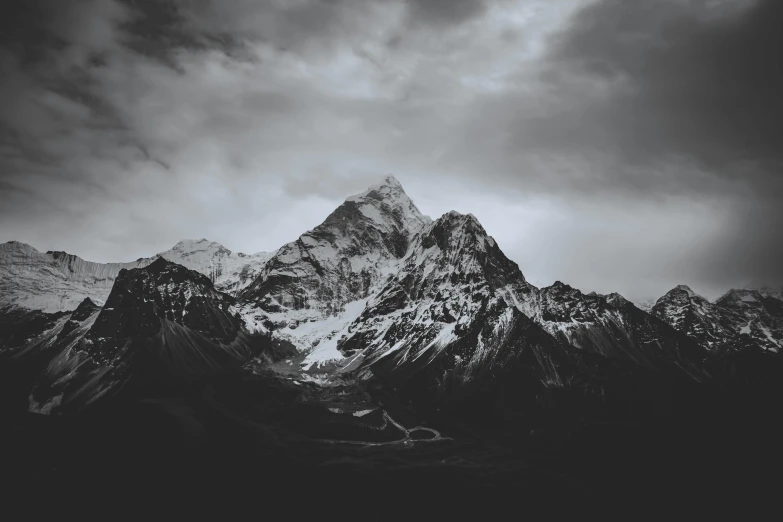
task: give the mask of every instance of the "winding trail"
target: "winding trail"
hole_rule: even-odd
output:
[[[381,442],[361,441],[322,439],[322,442],[333,444],[344,444],[366,446],[408,445],[420,442],[425,443],[453,440],[449,437],[443,437],[439,431],[428,427],[418,426],[408,429],[391,417],[385,409],[383,415],[384,422],[380,427],[374,428],[380,431],[385,430],[389,423],[404,433],[404,437],[398,440]],[[416,431],[426,431],[432,433],[435,437],[426,439],[413,439],[410,434]]]

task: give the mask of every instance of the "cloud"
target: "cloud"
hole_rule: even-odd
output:
[[[771,1],[630,2],[565,0],[436,1],[432,0],[285,0],[218,2],[214,0],[88,0],[65,2],[18,2],[14,14],[0,21],[0,186],[5,237],[101,260],[131,259],[167,248],[181,237],[210,237],[240,251],[271,250],[317,224],[342,200],[391,172],[399,178],[423,212],[436,216],[452,208],[476,214],[531,279],[545,283],[560,279],[589,289],[664,293],[667,285],[697,280],[711,292],[753,278],[777,279],[783,266],[776,231],[781,226],[780,127],[779,4]],[[647,274],[644,285],[631,274]]]
[[[408,0],[410,21],[414,23],[420,23],[437,26],[457,25],[486,13],[488,1],[482,0]]]

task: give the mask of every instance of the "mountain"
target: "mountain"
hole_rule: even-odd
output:
[[[503,331],[503,325],[523,314],[515,312],[514,302],[517,294],[527,291],[528,287],[517,265],[504,256],[493,239],[489,237],[474,216],[451,211],[425,227],[414,239],[396,274],[390,277],[380,291],[371,298],[363,312],[348,329],[349,335],[338,343],[340,350],[362,360],[360,366],[372,370],[383,367],[385,372],[393,370],[395,374],[411,374],[446,354],[469,374],[484,362],[490,365],[497,355],[490,346],[496,341],[485,338],[479,339],[481,329]],[[452,351],[465,338],[473,338],[478,343],[470,347],[469,353],[465,350]],[[355,359],[349,363],[349,367],[358,363]]]
[[[37,350],[49,352],[49,359],[29,397],[31,411],[44,413],[76,411],[127,386],[129,382],[154,382],[156,386],[168,387],[179,381],[192,379],[228,366],[240,364],[260,353],[261,341],[246,330],[234,306],[234,298],[216,290],[209,278],[200,273],[160,258],[145,267],[120,271],[103,309],[86,300],[74,312],[60,314],[27,341],[23,350],[10,352],[11,357],[24,360]]]
[[[270,255],[243,256],[207,240],[182,241],[169,251],[128,264],[102,265],[59,253],[42,254],[20,243],[3,246],[0,318],[0,414],[4,423],[0,442],[11,458],[4,460],[3,476],[33,497],[64,491],[66,496],[117,494],[119,506],[129,494],[170,496],[173,487],[183,492],[177,510],[197,496],[255,499],[259,490],[278,500],[283,492],[329,491],[328,503],[350,491],[350,505],[373,494],[370,510],[354,509],[364,519],[388,508],[388,498],[410,498],[413,491],[432,501],[433,488],[446,493],[435,503],[440,516],[445,505],[464,515],[455,495],[479,499],[486,516],[485,492],[527,507],[544,492],[547,510],[567,496],[581,511],[591,497],[602,509],[625,498],[640,506],[650,498],[682,500],[701,487],[700,509],[720,493],[729,498],[743,485],[773,499],[775,483],[755,477],[754,463],[772,461],[780,439],[776,418],[783,392],[783,360],[779,355],[782,302],[773,290],[733,290],[712,304],[681,285],[658,300],[651,315],[618,294],[585,293],[561,281],[542,288],[531,285],[474,216],[451,211],[433,221],[420,213],[395,178],[388,177],[363,193],[346,199],[322,224]]]
[[[770,289],[753,290],[749,289],[735,289],[728,292],[713,303],[695,293],[686,285],[679,285],[660,298],[651,310],[653,314],[711,351],[735,351],[753,347],[776,354],[783,346],[783,301],[778,292]]]
[[[586,356],[597,356],[650,369],[678,372],[700,381],[703,377],[700,365],[706,355],[697,343],[662,321],[640,310],[618,294],[586,294],[561,282],[540,289],[528,283],[517,265],[507,258],[473,215],[451,211],[434,221],[420,213],[395,177],[388,176],[364,192],[346,199],[323,223],[269,256],[235,254],[218,244],[204,239],[182,241],[157,257],[136,261],[145,269],[117,270],[113,291],[87,333],[61,350],[68,355],[62,368],[73,368],[73,360],[89,360],[96,382],[108,382],[100,375],[125,375],[130,345],[146,338],[161,352],[178,359],[176,372],[200,360],[208,368],[218,368],[234,337],[244,339],[232,356],[239,361],[248,355],[247,333],[256,331],[292,357],[274,364],[283,374],[324,380],[377,376],[400,381],[419,375],[450,374],[456,382],[478,381],[499,369],[516,367],[519,357],[540,383],[560,381],[550,362],[559,356],[562,364],[580,365]],[[55,371],[56,382],[67,383],[70,378]],[[216,334],[213,328],[232,333],[228,338]],[[197,303],[208,303],[205,313]],[[204,340],[202,326],[210,332]],[[53,327],[48,335],[58,335]]]
[[[713,350],[727,341],[734,333],[731,329],[727,329],[723,324],[721,309],[703,297],[696,294],[687,285],[679,285],[660,298],[652,308],[651,313],[676,329],[684,333],[698,342],[707,349]]]
[[[528,302],[521,308],[538,324],[557,339],[578,349],[608,358],[621,360],[652,369],[667,369],[677,372],[682,371],[694,379],[701,380],[704,375],[700,368],[706,354],[700,346],[664,322],[639,309],[619,295],[586,294],[557,280],[553,285],[539,289],[526,295]]]
[[[201,238],[197,240],[182,240],[169,250],[159,253],[151,259],[160,257],[206,275],[212,280],[216,287],[222,291],[236,295],[255,280],[266,262],[272,257],[271,253],[261,252],[251,255],[233,252],[216,242]]]
[[[126,263],[97,263],[84,260],[77,256],[63,252],[50,252],[42,253],[29,245],[14,241],[0,244],[0,308],[9,306],[41,311],[49,313],[73,310],[87,297],[99,304],[105,301],[119,272],[123,269],[141,268],[161,257],[209,276],[221,289],[235,294],[251,282],[271,255],[264,253],[249,255],[234,253],[215,242],[202,240],[182,240],[171,249],[153,256]]]
[[[318,321],[344,312],[345,308],[360,307],[360,301],[367,299],[380,282],[396,272],[400,259],[406,254],[412,237],[432,220],[421,214],[394,177],[388,176],[382,182],[355,196],[347,198],[323,223],[280,248],[269,260],[255,281],[239,293],[244,317],[254,328],[269,329],[296,328],[300,323]]]
[[[528,283],[517,265],[507,258],[473,215],[450,212],[433,222],[420,214],[395,178],[387,177],[382,183],[348,199],[319,226],[282,248],[271,258],[255,282],[240,293],[240,310],[250,328],[272,332],[274,337],[292,343],[303,354],[290,362],[308,373],[327,374],[359,369],[365,375],[386,366],[393,359],[396,376],[425,366],[465,338],[474,336],[479,324],[491,325],[505,332],[502,322],[531,323],[548,335],[547,345],[569,345],[579,350],[652,368],[670,367],[701,379],[699,366],[706,354],[696,343],[659,320],[633,306],[619,294],[585,295],[562,282],[540,289]]]

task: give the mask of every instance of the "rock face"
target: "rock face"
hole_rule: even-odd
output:
[[[29,245],[15,241],[0,244],[0,307],[18,307],[50,313],[74,310],[86,297],[101,305],[108,296],[115,280],[122,269],[142,268],[161,257],[206,275],[222,290],[235,294],[253,280],[271,254],[261,253],[250,255],[234,253],[217,243],[202,239],[181,241],[171,249],[151,257],[125,263],[94,263],[64,252],[52,252],[42,253]]]
[[[233,306],[234,298],[215,290],[209,278],[197,272],[159,258],[145,268],[121,271],[102,310],[86,299],[74,312],[64,314],[27,343],[27,352],[36,347],[45,347],[51,358],[30,395],[30,410],[43,413],[78,410],[119,389],[137,377],[149,380],[151,375],[159,376],[162,381],[193,378],[233,364],[239,364],[258,354],[259,342],[244,330],[244,325]],[[14,357],[23,358],[27,355],[20,351]]]
[[[494,329],[503,330],[501,323],[508,323],[515,318],[513,299],[509,301],[503,298],[526,291],[528,287],[517,265],[506,258],[473,216],[450,212],[424,228],[415,238],[397,273],[391,276],[379,292],[371,298],[362,314],[349,328],[350,335],[339,344],[342,351],[362,359],[362,368],[381,368],[409,374],[443,356],[444,351],[464,369],[474,370],[484,358],[493,359],[483,344],[495,341],[477,337],[479,331],[486,327],[485,335]],[[467,337],[476,338],[478,343],[468,352],[453,353],[448,349]]]
[[[86,297],[102,303],[107,297],[120,270],[145,266],[149,261],[141,259],[131,263],[93,263],[64,252],[52,252],[42,253],[29,245],[15,241],[0,244],[0,307],[13,306],[50,313],[75,309]]]
[[[152,337],[164,334],[169,328],[175,331],[183,327],[213,343],[229,345],[235,340],[244,326],[233,306],[234,300],[226,294],[216,291],[207,276],[160,258],[144,269],[121,272],[110,295],[85,340],[83,346],[86,353],[97,363],[109,365],[123,356],[123,348],[129,341],[139,337]]]
[[[698,295],[685,285],[679,285],[658,300],[652,310],[653,314],[679,331],[684,333],[710,351],[736,351],[751,347],[777,354],[783,345],[783,302],[777,292],[768,290],[731,290],[713,303]]]
[[[777,294],[756,290],[731,290],[715,302],[720,311],[722,325],[729,331],[738,334],[737,344],[746,344],[751,343],[764,350],[778,354],[783,346],[783,302]]]
[[[381,281],[395,272],[398,262],[406,253],[412,237],[431,220],[421,214],[394,177],[386,177],[383,182],[356,196],[350,197],[341,205],[320,225],[293,242],[285,245],[268,261],[256,281],[239,294],[245,308],[253,317],[252,322],[268,328],[274,323],[323,318],[337,313],[348,303],[366,298]]]

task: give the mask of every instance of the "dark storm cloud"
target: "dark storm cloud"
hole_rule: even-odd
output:
[[[563,0],[235,0],[37,0],[18,3],[0,19],[0,217],[6,237],[102,260],[132,259],[167,248],[183,237],[210,237],[238,250],[273,249],[315,225],[345,197],[392,173],[401,180],[425,213],[435,216],[452,208],[475,213],[532,280],[547,284],[559,278],[589,290],[658,294],[683,281],[712,292],[753,279],[773,280],[780,276],[781,183],[780,25],[781,3],[773,1],[634,2]]]
[[[613,159],[598,178],[615,189],[652,194],[659,192],[694,198],[715,197],[736,214],[717,243],[686,245],[701,252],[699,276],[716,284],[740,273],[762,280],[783,280],[783,243],[780,232],[783,227],[783,3],[773,0],[753,2],[667,1],[641,3],[604,0],[579,13],[571,27],[554,40],[543,78],[549,89],[576,102],[565,111],[530,122],[519,136],[526,146],[539,150],[567,148],[588,154],[599,150]],[[581,104],[579,90],[585,93]],[[591,95],[597,85],[599,94]]]
[[[783,159],[783,3],[773,0],[754,2],[684,2],[666,1],[639,3],[606,0],[586,9],[577,17],[573,26],[555,42],[545,78],[554,90],[578,87],[569,83],[569,74],[583,80],[606,84],[612,95],[598,100],[586,98],[596,104],[576,108],[557,118],[548,118],[538,130],[536,147],[567,140],[573,147],[602,148],[632,164],[650,164],[672,157],[692,159],[696,165],[718,176],[750,175],[766,189],[780,190],[779,175]]]
[[[409,16],[412,22],[427,24],[435,26],[446,26],[459,24],[483,14],[487,8],[488,1],[484,0],[406,0],[409,7]]]
[[[743,190],[765,195],[780,195],[783,151],[783,3],[773,0],[633,2],[602,0],[574,13],[566,27],[549,39],[541,62],[515,73],[502,91],[483,97],[464,118],[462,138],[451,148],[455,163],[465,162],[473,170],[477,163],[495,163],[499,177],[514,179],[515,164],[527,172],[516,179],[544,190],[627,191],[650,194],[699,194]]]

